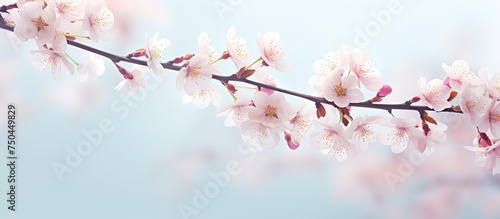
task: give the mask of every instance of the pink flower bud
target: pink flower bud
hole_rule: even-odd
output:
[[[318,102],[316,102],[315,105],[317,110],[316,113],[318,119],[322,117],[325,117],[326,115],[326,110],[322,104]]]
[[[193,56],[194,58],[195,54],[187,54],[183,56],[182,55],[183,60],[188,61],[186,60],[190,60]]]
[[[392,93],[392,88],[388,85],[387,84],[383,85],[380,89],[377,94],[377,97],[385,97],[391,93]]]
[[[233,94],[234,94],[238,91],[234,85],[232,84],[227,83],[226,85],[225,83],[226,88]]]
[[[430,131],[431,131],[429,125],[424,121],[422,121],[422,128],[424,132],[424,135],[427,136]]]
[[[291,140],[291,135],[287,132],[285,132],[284,135],[284,137],[288,145],[291,150],[296,150],[300,145],[300,143],[294,143],[292,139]]]
[[[411,99],[411,103],[415,103],[420,101],[422,99],[418,96],[416,96]]]
[[[228,50],[224,51],[220,58],[221,59],[225,60],[226,59],[230,58],[230,55],[228,51],[226,51]]]
[[[487,147],[492,145],[492,143],[489,137],[486,133],[482,132],[480,132],[479,135],[479,145],[483,147]]]
[[[342,117],[342,120],[341,121],[343,125],[347,127],[348,126],[350,122],[346,117]]]
[[[122,76],[126,79],[133,80],[134,76],[129,71],[117,64],[115,64],[115,65]]]
[[[137,58],[138,57],[147,56],[146,51],[145,49],[139,49],[135,51],[130,54],[129,53],[129,57],[133,57]]]
[[[173,60],[171,61],[175,64],[183,63],[182,62],[184,61],[183,57],[177,57]]]

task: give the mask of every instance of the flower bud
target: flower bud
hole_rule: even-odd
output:
[[[479,145],[482,147],[487,147],[492,145],[492,143],[489,137],[486,133],[482,132],[480,132],[479,135]]]
[[[392,93],[392,88],[388,85],[387,84],[383,85],[380,89],[377,94],[377,97],[385,97],[391,93]]]
[[[224,51],[220,58],[221,59],[225,60],[226,59],[230,58],[230,55],[228,51],[226,51],[228,50]]]
[[[232,84],[226,83],[225,85],[228,90],[233,94],[234,94],[238,91],[234,85]]]
[[[422,99],[418,96],[416,96],[411,99],[411,103],[415,103],[420,101]]]
[[[135,58],[139,57],[146,56],[146,50],[142,48],[140,49],[139,49],[135,51],[130,54],[129,53],[129,57],[133,57]]]
[[[284,132],[284,137],[287,143],[287,144],[291,150],[296,150],[300,145],[300,143],[294,143],[292,139],[291,140],[291,136],[288,132]]]

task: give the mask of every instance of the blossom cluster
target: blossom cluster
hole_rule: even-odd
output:
[[[88,52],[85,59],[82,63],[78,63],[70,57],[66,51],[69,40],[75,40],[78,38],[85,38],[97,42],[101,39],[106,39],[108,31],[112,26],[114,22],[114,17],[111,11],[107,8],[104,0],[18,0],[7,13],[2,14],[6,22],[14,26],[14,34],[21,42],[25,42],[29,40],[34,40],[38,46],[38,50],[31,51],[31,60],[37,68],[50,70],[55,79],[61,78],[66,74],[74,74],[76,65],[78,75],[77,79],[83,81],[88,80],[92,81],[104,72],[104,61],[98,58],[92,53]]]
[[[219,54],[211,45],[206,33],[202,33],[199,38],[199,50],[186,64],[177,77],[177,88],[185,92],[188,97],[195,100],[195,105],[204,108],[211,102],[217,107],[216,114],[220,116],[226,116],[225,125],[238,127],[243,139],[252,150],[259,151],[277,146],[283,137],[291,150],[296,150],[303,141],[309,141],[311,146],[342,161],[354,156],[360,151],[365,151],[370,143],[377,142],[391,146],[393,152],[400,153],[410,146],[423,153],[426,148],[444,142],[446,126],[436,122],[428,124],[425,119],[419,120],[377,115],[352,117],[350,104],[363,102],[372,103],[379,102],[393,91],[391,87],[383,84],[379,70],[371,63],[366,50],[343,47],[337,52],[329,54],[313,63],[314,73],[309,82],[316,92],[316,101],[307,100],[299,107],[288,102],[283,93],[274,91],[278,83],[269,71],[273,69],[280,72],[288,71],[292,68],[284,56],[285,50],[276,32],[258,33],[256,39],[260,54],[252,59],[245,38],[235,37],[235,29],[231,28],[227,33],[226,50]],[[228,92],[234,98],[232,103],[219,104],[220,94],[211,87],[210,82],[212,77],[218,77],[222,74],[216,62],[226,59],[231,59],[236,68],[235,79],[222,81]],[[450,89],[441,91],[437,94],[431,94],[432,87],[422,89],[424,102],[438,105],[440,96],[446,97],[445,102],[449,104],[447,100],[450,94]],[[237,85],[242,82],[254,76],[264,86],[252,88],[249,93]],[[372,98],[365,98],[361,91],[362,87],[377,94]],[[425,114],[428,121],[432,118]]]
[[[212,46],[207,33],[201,33],[198,38],[198,52],[177,57],[166,63],[166,52],[171,40],[159,38],[159,32],[150,37],[146,32],[144,46],[127,55],[125,60],[137,62],[144,57],[144,64],[127,69],[116,63],[112,57],[101,54],[112,60],[123,79],[114,89],[119,90],[124,89],[130,95],[145,87],[145,75],[150,69],[154,74],[161,75],[167,66],[179,64],[175,85],[184,95],[184,102],[193,104],[200,108],[207,108],[211,103],[217,108],[216,116],[225,116],[225,126],[238,128],[243,139],[251,150],[258,151],[276,147],[283,138],[290,149],[296,150],[305,142],[324,153],[343,161],[367,149],[370,144],[377,143],[389,146],[392,152],[401,153],[409,148],[423,153],[430,147],[434,147],[445,142],[447,127],[430,116],[427,111],[442,111],[463,113],[465,118],[477,128],[477,137],[467,149],[476,152],[478,165],[491,169],[494,175],[500,171],[500,150],[500,96],[500,76],[494,70],[486,68],[480,69],[478,74],[471,71],[468,64],[460,59],[449,66],[443,63],[443,78],[428,81],[421,76],[414,84],[419,87],[419,93],[401,105],[416,112],[414,118],[395,116],[390,104],[376,105],[392,92],[391,86],[383,83],[380,72],[375,66],[365,49],[343,47],[326,55],[312,64],[313,74],[308,82],[316,92],[312,95],[288,91],[278,87],[280,82],[273,77],[273,71],[288,72],[293,68],[285,57],[285,48],[276,32],[257,33],[256,44],[259,54],[253,56],[247,46],[247,40],[236,36],[235,28],[230,28],[227,33],[224,51],[220,52]],[[39,49],[31,52],[33,63],[42,69],[50,69],[54,78],[61,78],[65,73],[74,74],[76,64],[78,81],[93,80],[104,72],[104,61],[96,57],[94,53],[88,53],[85,62],[78,63],[67,54],[68,41],[84,38],[97,42],[106,37],[114,21],[113,15],[103,0],[19,0],[8,8],[9,12],[1,15],[5,21],[14,27],[13,33],[22,42],[34,39]],[[375,108],[387,111],[386,115],[357,115],[356,107]],[[230,59],[236,69],[230,74],[224,74],[217,63]],[[220,81],[225,92],[233,98],[231,102],[221,103],[222,96],[213,81]],[[305,100],[299,107],[286,99],[285,93]],[[412,105],[420,101],[426,106],[416,107]],[[365,95],[373,91],[372,97]]]

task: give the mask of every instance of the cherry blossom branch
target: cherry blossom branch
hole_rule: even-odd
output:
[[[247,41],[241,37],[236,37],[234,28],[229,29],[226,36],[226,47],[221,56],[211,45],[207,33],[201,33],[198,38],[198,53],[182,55],[164,63],[166,48],[172,43],[167,39],[159,39],[158,31],[150,38],[146,35],[146,45],[125,56],[114,54],[77,42],[76,37],[96,41],[103,39],[114,23],[114,17],[103,0],[72,2],[70,7],[62,0],[49,1],[19,1],[15,4],[0,6],[0,28],[14,33],[21,42],[36,38],[39,48],[31,52],[33,62],[51,70],[52,76],[57,79],[68,73],[73,74],[77,65],[77,79],[81,81],[92,81],[105,72],[103,59],[93,59],[97,55],[111,60],[124,79],[114,88],[118,91],[124,87],[129,96],[145,86],[145,77],[149,70],[156,74],[160,74],[167,70],[177,71],[176,88],[185,93],[184,102],[193,102],[198,108],[206,108],[211,102],[217,106],[217,116],[226,116],[225,125],[239,127],[243,139],[252,150],[259,151],[276,146],[282,133],[290,149],[294,150],[298,148],[302,139],[310,139],[311,146],[335,157],[340,161],[355,156],[358,150],[365,151],[370,142],[377,142],[391,146],[391,152],[400,153],[410,146],[414,147],[422,154],[428,146],[441,145],[446,139],[445,131],[447,127],[430,116],[428,112],[441,112],[460,113],[476,127],[478,137],[473,141],[474,147],[465,147],[477,153],[483,161],[489,158],[488,164],[493,174],[500,173],[500,168],[490,160],[500,160],[500,83],[500,76],[491,69],[482,67],[477,74],[471,71],[468,64],[462,60],[457,60],[450,65],[441,64],[447,75],[442,79],[433,79],[427,82],[423,76],[418,80],[419,94],[401,103],[393,104],[379,103],[393,91],[390,86],[382,83],[380,71],[374,66],[363,49],[342,47],[336,53],[330,52],[313,63],[315,73],[308,82],[319,95],[312,95],[277,87],[277,82],[264,67],[268,67],[281,72],[291,71],[290,64],[284,57],[285,50],[279,39],[278,33],[271,31],[264,34],[258,33],[257,39],[260,55],[254,62],[246,47]],[[220,81],[234,99],[234,103],[220,105],[221,94],[210,85],[211,79]],[[351,107],[364,108],[387,111],[392,117],[380,115],[367,115],[353,117],[350,113]],[[286,101],[284,94],[313,102],[316,107],[316,119],[312,108],[305,104],[297,111],[295,106]],[[78,63],[66,52],[67,44],[88,52],[84,62]],[[230,59],[239,70],[229,75],[224,75],[216,62]],[[393,116],[393,110],[418,111],[419,118]],[[82,27],[71,30],[60,25],[58,21],[74,23]],[[361,91],[362,86],[377,94],[367,100]],[[120,61],[135,64],[130,70],[120,66]],[[258,90],[250,97],[237,89]],[[459,95],[460,105],[451,105],[451,101]],[[257,82],[248,78],[255,74]],[[424,104],[419,106],[413,104],[420,101]],[[375,131],[373,125],[378,125],[380,129]],[[313,133],[314,128],[320,128]]]
[[[147,62],[145,61],[123,56],[116,55],[96,48],[77,42],[76,41],[68,40],[67,43],[72,46],[82,49],[107,58],[113,62],[116,63],[122,62],[126,62],[135,64],[140,65],[147,66]],[[171,70],[178,71],[182,68],[182,66],[173,64],[173,62],[164,62],[166,63],[162,63],[163,68]],[[0,18],[0,28],[6,30],[13,32],[14,28],[14,27],[6,23],[3,18]]]
[[[305,99],[317,103],[322,103],[334,106],[334,107],[339,108],[335,103],[324,98],[310,95],[289,90],[261,83],[244,78],[238,78],[236,74],[234,74],[227,76],[217,75],[213,74],[212,78],[221,82],[226,83],[232,81],[244,83],[256,86],[260,89],[264,88],[278,92]],[[144,66],[147,66],[147,62],[142,60],[135,59],[128,56],[121,56],[104,51],[75,41],[68,40],[69,45],[79,48],[107,58],[113,62],[113,63],[126,62]],[[358,103],[351,103],[350,106],[353,107],[377,109],[384,110],[390,112],[393,110],[412,110],[421,113],[424,111],[436,111],[426,106],[414,106],[408,102],[400,104],[375,104],[369,101]],[[164,63],[161,63],[164,69],[176,71],[180,71],[183,66],[174,64],[172,60]],[[0,18],[0,28],[6,30],[13,32],[14,27],[4,22],[4,18]],[[443,112],[462,113],[462,111],[458,111],[450,107],[441,111]]]
[[[329,101],[324,98],[301,93],[261,83],[257,82],[244,78],[238,78],[235,73],[234,75],[227,76],[213,75],[212,78],[220,81],[226,83],[230,81],[235,81],[244,83],[256,86],[260,89],[261,88],[265,88],[279,92],[309,100],[316,103],[323,103],[331,105],[337,108],[340,108],[333,102]],[[436,111],[426,106],[414,106],[408,102],[400,104],[375,104],[370,101],[365,102],[348,104],[352,107],[367,108],[384,110],[388,111],[397,110],[411,110],[420,112],[427,111]],[[445,112],[462,113],[462,111],[457,111],[451,107],[445,109],[439,112]]]

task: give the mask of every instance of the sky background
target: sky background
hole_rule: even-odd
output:
[[[397,173],[401,163],[412,158],[413,154],[392,155],[389,147],[374,144],[364,153],[340,164],[334,157],[323,155],[305,143],[296,151],[290,151],[282,140],[276,148],[253,155],[247,151],[237,129],[224,127],[224,118],[214,116],[214,106],[201,110],[192,105],[182,103],[182,94],[175,89],[175,72],[169,71],[159,80],[149,79],[150,85],[135,96],[128,97],[123,93],[112,90],[122,79],[110,61],[106,63],[106,72],[93,83],[81,83],[69,74],[61,80],[54,80],[48,71],[35,69],[29,59],[29,51],[37,48],[32,41],[15,47],[1,30],[0,42],[0,115],[6,115],[6,104],[13,103],[18,109],[18,180],[17,213],[8,212],[6,204],[0,206],[0,218],[168,218],[184,218],[178,208],[188,205],[197,211],[190,218],[416,218],[499,218],[500,212],[494,204],[500,201],[500,186],[498,177],[474,165],[474,153],[463,150],[463,146],[472,144],[475,129],[458,115],[438,114],[435,118],[448,125],[448,140],[416,165],[393,190],[385,179],[384,172]],[[257,59],[258,51],[255,37],[258,32],[277,31],[280,35],[293,71],[285,73],[271,71],[282,87],[306,93],[314,91],[307,82],[314,73],[311,63],[345,44],[366,47],[374,64],[381,72],[384,83],[391,85],[394,91],[385,101],[399,103],[417,94],[417,80],[421,75],[428,79],[445,77],[440,64],[465,59],[476,73],[482,66],[500,69],[500,18],[498,1],[423,1],[402,0],[371,1],[363,0],[341,1],[186,0],[182,1],[108,1],[108,6],[115,15],[115,24],[109,41],[96,43],[80,41],[117,54],[124,55],[144,46],[144,34],[160,31],[160,38],[168,38],[173,42],[168,49],[169,58],[197,52],[197,37],[202,32],[207,32],[214,46],[220,52],[225,50],[226,31],[231,27],[236,27],[236,35],[247,39],[250,51]],[[53,168],[54,163],[66,164],[67,156],[87,139],[84,133],[94,132],[107,122],[111,130],[102,134],[102,141],[59,179]],[[216,184],[213,177],[234,163],[239,164],[239,172],[205,201],[206,206],[198,208],[192,203],[200,200],[198,193]],[[0,150],[0,191],[7,191],[6,146]],[[220,65],[226,75],[235,72],[233,65],[228,61]],[[72,48],[67,51],[78,60],[84,56],[83,51]],[[0,139],[6,140],[6,125],[0,125]],[[380,113],[372,110],[357,110],[358,115]],[[382,13],[390,13],[383,22],[377,19]],[[302,100],[286,97],[291,103],[300,104]],[[416,116],[410,113],[395,112],[399,116]],[[230,97],[223,92],[223,102],[230,102]],[[222,92],[224,88],[214,82],[214,87]],[[396,4],[396,13],[388,12]],[[363,34],[370,35],[360,43]],[[227,11],[216,10],[215,4]],[[1,124],[5,124],[5,116],[0,119]]]

